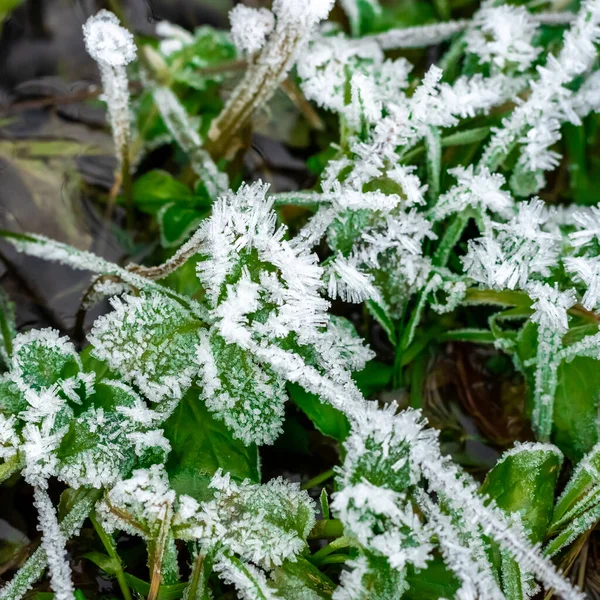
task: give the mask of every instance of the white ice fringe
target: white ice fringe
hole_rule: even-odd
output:
[[[57,600],[72,600],[74,596],[74,589],[71,578],[71,571],[69,563],[66,557],[66,537],[60,529],[55,509],[49,496],[44,486],[36,485],[34,489],[34,503],[38,511],[39,527],[42,533],[42,544],[47,556],[51,580],[51,584]]]

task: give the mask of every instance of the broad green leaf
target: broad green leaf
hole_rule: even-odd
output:
[[[598,442],[598,411],[600,403],[600,361],[585,357],[577,357],[570,362],[562,362],[558,370],[558,384],[555,397],[554,408],[554,415],[553,442],[572,460],[577,461]]]
[[[199,330],[206,326],[178,302],[162,294],[142,294],[138,296],[126,296],[112,299],[113,311],[97,320],[88,339],[94,347],[92,353],[94,357],[104,361],[127,381],[133,383],[154,403],[167,398],[180,398],[190,386],[197,368],[195,364],[196,346],[199,341]]]
[[[363,557],[358,560],[364,560],[366,568],[362,574],[360,582],[360,591],[357,596],[352,596],[354,600],[396,600],[403,598],[403,594],[408,586],[405,572],[392,568],[386,558],[369,552],[364,551]]]
[[[495,467],[490,471],[481,487],[481,492],[494,500],[497,505],[508,514],[518,513],[531,541],[535,543],[541,541],[552,517],[555,486],[562,462],[562,455],[558,449],[546,444],[524,444],[505,453],[499,460]]]
[[[380,362],[376,360],[371,360],[365,365],[364,369],[353,374],[353,378],[358,387],[365,397],[369,398],[373,396],[377,393],[386,388],[391,384],[393,375],[393,367]]]
[[[446,566],[442,558],[437,556],[428,562],[426,568],[416,571],[411,565],[407,570],[406,580],[409,587],[402,597],[403,600],[437,600],[440,598],[454,598],[456,593],[460,587],[460,583],[456,577]]]
[[[2,375],[0,378],[0,413],[8,417],[12,415],[16,415],[27,408],[28,404],[24,396],[13,381],[9,375]]]
[[[178,494],[187,494],[201,501],[212,498],[213,492],[208,490],[208,485],[215,472],[221,468],[235,479],[241,481],[247,478],[254,482],[260,482],[260,471],[257,448],[253,445],[248,447],[238,440],[234,439],[225,425],[212,416],[199,396],[198,389],[192,388],[182,399],[172,415],[166,422],[164,428],[165,436],[169,439],[172,448],[166,466],[171,484]]]
[[[364,229],[368,224],[371,218],[370,211],[364,210],[346,210],[338,215],[327,231],[327,241],[330,248],[334,251],[338,251],[345,255],[349,254],[352,250],[357,239],[360,238]]]
[[[128,433],[146,430],[140,424],[129,419],[121,410],[134,407],[141,402],[135,395],[133,391],[125,386],[100,383],[95,386],[89,408],[70,421],[67,431],[61,441],[57,454],[62,479],[75,487],[86,485],[97,487],[101,485],[110,485],[125,477],[136,466],[141,467],[150,464],[165,462],[166,456],[165,449],[155,444],[136,448],[135,444],[127,437]],[[97,427],[98,411],[102,411],[102,425]]]
[[[481,487],[481,492],[485,494],[509,515],[517,513],[531,542],[538,543],[542,541],[548,525],[552,517],[555,486],[562,462],[562,454],[554,446],[539,444],[525,444],[505,453],[487,476]],[[517,562],[510,556],[499,550],[496,544],[492,541],[492,557],[502,574],[501,579],[504,592],[508,600],[522,600],[527,597],[523,588],[523,575]]]
[[[273,443],[281,433],[284,415],[284,404],[287,399],[284,380],[256,359],[253,355],[236,344],[228,344],[218,333],[212,332],[209,343],[215,372],[206,367],[202,372],[202,382],[204,386],[206,405],[216,418],[223,421],[236,438],[250,445],[255,444]],[[215,385],[219,385],[217,389],[209,390]]]
[[[290,396],[293,401],[308,417],[319,431],[325,435],[341,442],[346,438],[350,431],[350,425],[347,418],[339,411],[328,404],[321,402],[318,396],[305,391],[301,386],[290,382],[287,387]]]
[[[65,337],[61,337],[56,330],[44,329],[21,334],[14,339],[12,360],[11,367],[12,375],[20,377],[27,385],[39,390],[50,387],[59,381],[66,379],[76,374],[81,369],[81,362],[73,345]]]
[[[194,35],[194,42],[185,46],[180,50],[169,55],[168,60],[171,64],[189,64],[197,69],[201,69],[229,63],[236,59],[237,51],[229,35],[224,31],[207,26],[196,28]],[[220,77],[218,72],[211,72],[213,78],[219,79]]]
[[[343,0],[342,5],[346,12],[350,24],[351,32],[353,37],[359,37],[366,34],[374,32],[376,29],[382,13],[382,8],[379,0]]]
[[[311,600],[330,599],[335,589],[335,585],[333,581],[305,559],[300,557],[295,562],[286,561],[279,567],[272,571],[270,584],[281,598],[286,598],[298,600]]]
[[[270,600],[272,597],[272,592],[264,575],[264,573],[253,565],[242,561],[236,556],[228,552],[224,552],[221,556],[218,565],[220,573],[228,580],[234,583],[240,598],[246,598],[252,600]]]

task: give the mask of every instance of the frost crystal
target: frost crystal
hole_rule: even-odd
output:
[[[543,284],[539,282],[534,282],[528,286],[528,292],[531,298],[535,301],[532,308],[536,311],[530,320],[539,324],[540,328],[546,328],[556,332],[566,332],[568,328],[567,310],[575,304],[576,298],[574,290],[568,290],[562,293],[555,284],[554,288],[547,284]]]
[[[532,276],[539,275],[546,276],[550,274],[550,268],[556,265],[559,252],[560,236],[542,230],[542,226],[547,222],[549,217],[543,202],[539,200],[518,204],[518,212],[507,224],[492,222],[489,228],[482,237],[469,242],[468,251],[463,260],[465,271],[474,281],[498,289],[524,289]]]
[[[268,36],[273,31],[275,24],[275,19],[272,12],[266,9],[254,9],[243,4],[239,4],[232,9],[229,14],[231,25],[231,31],[234,42],[237,48],[241,51],[250,54],[255,54],[263,47]]]
[[[600,303],[600,257],[589,258],[585,257],[567,257],[563,261],[567,270],[574,274],[575,279],[584,283],[587,288],[583,297],[582,302],[583,306],[589,310],[595,310]]]
[[[514,203],[509,193],[501,189],[505,182],[504,177],[499,174],[493,174],[485,167],[475,174],[472,164],[468,168],[458,167],[447,171],[457,179],[457,183],[447,194],[441,195],[435,208],[436,217],[442,219],[453,213],[460,213],[469,207],[482,210],[484,214],[489,211],[507,219],[512,216]]]
[[[526,71],[542,50],[532,45],[533,39],[537,31],[537,25],[523,6],[495,6],[489,5],[481,9],[475,16],[472,27],[466,35],[467,50],[479,56],[481,63],[490,63],[498,69],[514,66],[520,71]]]

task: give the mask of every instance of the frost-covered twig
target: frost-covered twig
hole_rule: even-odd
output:
[[[359,44],[365,42],[376,42],[385,50],[390,50],[404,48],[420,48],[441,43],[455,35],[464,31],[474,24],[472,20],[464,19],[434,24],[395,29],[380,33],[365,36],[355,43]],[[539,13],[531,13],[530,18],[535,22],[540,24],[561,26],[570,24],[575,18],[574,13],[566,12],[543,12]]]
[[[112,13],[106,10],[101,10],[96,15],[89,18],[83,26],[84,37],[87,51],[97,63],[101,74],[104,94],[104,98],[107,103],[109,119],[113,135],[117,157],[121,167],[121,176],[125,198],[127,203],[129,225],[132,226],[133,208],[130,149],[131,145],[131,125],[129,84],[126,70],[126,66],[136,58],[136,47],[131,33],[120,25],[119,19]]]
[[[243,79],[233,93],[220,115],[213,121],[208,135],[210,152],[217,157],[236,150],[232,145],[235,137],[245,126],[256,110],[269,100],[284,80],[295,63],[298,53],[311,35],[315,26],[328,15],[335,0],[274,0],[273,11],[276,21],[272,32],[246,72]],[[255,33],[265,39],[265,29],[261,29]],[[261,43],[251,45],[260,47]]]

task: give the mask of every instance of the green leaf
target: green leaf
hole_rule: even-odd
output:
[[[149,214],[157,214],[162,207],[169,204],[173,204],[185,207],[194,207],[195,205],[193,194],[187,186],[174,178],[170,174],[165,171],[159,170],[153,170],[139,177],[135,182],[133,192],[134,196],[134,200],[139,209]]]
[[[541,542],[552,517],[555,487],[562,462],[562,455],[556,448],[546,444],[525,444],[505,453],[487,476],[481,487],[481,492],[485,494],[509,515],[517,513],[531,542],[536,543]],[[516,560],[500,550],[492,541],[492,558],[502,573],[501,581],[505,595],[510,600],[521,600],[526,597],[523,587],[523,575]]]
[[[398,569],[392,568],[386,558],[363,550],[366,563],[366,568],[363,573],[357,591],[360,590],[359,594],[351,597],[355,600],[397,600],[404,597],[403,593],[407,588],[406,575],[405,571],[399,571]]]
[[[562,462],[562,456],[558,449],[546,444],[524,444],[504,454],[493,469],[488,474],[481,488],[481,492],[494,500],[497,505],[508,514],[518,512],[531,541],[535,543],[540,542],[552,517],[555,487]]]
[[[290,396],[294,403],[305,413],[315,426],[321,433],[334,439],[340,442],[346,439],[350,431],[350,425],[346,416],[342,413],[328,404],[323,403],[317,396],[306,391],[298,385],[290,382],[287,387]]]
[[[198,371],[195,364],[196,346],[199,341],[199,330],[206,325],[177,301],[162,294],[142,294],[138,296],[131,295],[112,299],[113,311],[97,319],[88,340],[94,347],[92,353],[94,357],[104,361],[127,381],[134,384],[154,403],[166,398],[177,399],[189,388],[193,375]]]
[[[187,494],[202,502],[212,498],[213,492],[208,490],[208,485],[215,472],[221,468],[235,479],[241,481],[247,478],[254,482],[260,482],[260,470],[256,445],[246,446],[240,441],[234,439],[225,425],[213,418],[202,401],[196,388],[192,388],[184,397],[164,426],[165,436],[169,439],[172,448],[166,467],[172,487],[180,494]]]
[[[577,357],[570,362],[563,362],[558,369],[558,385],[554,405],[554,417],[553,442],[572,460],[577,461],[598,442],[598,411],[600,403],[600,361],[585,357]]]
[[[439,127],[429,127],[426,132],[425,138],[426,154],[426,160],[428,179],[428,193],[430,205],[434,205],[438,198],[440,191],[441,163],[441,140]]]
[[[554,510],[552,523],[549,529],[549,533],[553,533],[568,520],[579,515],[600,496],[599,483],[594,474],[600,470],[600,446],[597,446],[579,463],[558,501]]]
[[[205,395],[206,404],[213,414],[227,425],[235,437],[249,444],[256,443],[273,443],[281,433],[284,416],[284,404],[287,399],[284,380],[270,369],[255,358],[252,353],[233,343],[229,343],[214,330],[207,343],[210,347],[216,369],[215,376],[219,383],[218,393],[211,392]],[[208,377],[202,382],[207,390],[215,384],[211,370],[204,369],[201,373]]]
[[[473,288],[469,288],[466,293],[464,304],[477,305],[502,306],[515,306],[530,309],[532,302],[528,295],[524,292],[507,290],[498,291],[485,289]]]
[[[369,312],[377,321],[385,331],[391,344],[395,346],[397,342],[397,334],[394,322],[387,308],[384,307],[372,300],[368,300],[366,305]]]
[[[78,373],[81,367],[80,359],[73,345],[65,338],[61,338],[57,331],[46,329],[18,335],[14,340],[13,346],[12,369],[12,374],[18,376],[28,385],[38,390],[51,387],[60,380],[64,380]]]
[[[159,224],[162,244],[165,248],[175,247],[179,246],[188,239],[191,234],[198,226],[207,213],[193,208],[186,208],[174,203],[163,205],[157,216]]]
[[[281,598],[304,600],[330,599],[335,589],[335,583],[317,568],[305,559],[300,557],[294,562],[286,561],[279,567],[272,571],[270,584],[276,591]]]
[[[97,551],[93,551],[83,555],[83,559],[84,558],[88,559],[108,574],[115,577],[119,569],[118,561],[117,561],[106,554]]]
[[[0,0],[0,32],[1,30],[1,26],[3,22],[11,13],[15,9],[21,4],[22,4],[24,0]]]
[[[351,32],[353,37],[358,37],[375,31],[381,16],[382,8],[379,0],[348,0],[343,6],[347,7],[347,15],[350,22]]]
[[[428,562],[426,568],[416,571],[411,565],[407,570],[406,580],[410,588],[402,595],[402,600],[437,600],[440,598],[454,598],[456,593],[460,587],[460,583],[456,577],[446,566],[442,558],[437,556]]]
[[[441,339],[448,341],[458,341],[485,344],[493,344],[496,338],[491,331],[484,329],[456,329],[442,334]]]
[[[157,600],[177,600],[183,596],[188,583],[180,583],[179,584],[169,585],[161,585],[158,595]],[[150,590],[150,584],[136,577],[126,573],[125,575],[125,579],[129,587],[136,592],[142,597],[147,597]]]
[[[365,397],[371,397],[382,390],[386,388],[391,384],[394,370],[392,366],[380,362],[376,360],[371,360],[365,365],[364,369],[353,374],[353,378],[358,387]]]
[[[12,354],[13,340],[16,335],[15,314],[14,304],[10,300],[5,291],[0,289],[0,356],[7,367],[9,366],[10,358]]]

